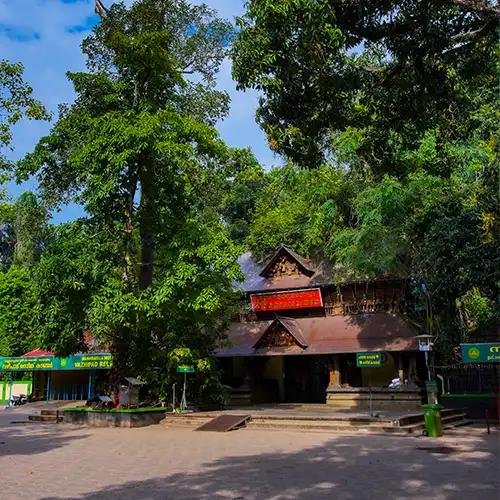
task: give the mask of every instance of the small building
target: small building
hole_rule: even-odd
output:
[[[80,353],[64,358],[57,358],[53,352],[36,349],[18,357],[0,357],[0,372],[32,372],[31,400],[81,400],[90,399],[95,393],[96,388],[100,383],[105,381],[107,373],[112,367],[112,354],[105,352],[94,352]]]
[[[266,262],[259,266],[248,252],[240,258],[240,265],[246,279],[241,286],[246,296],[246,304],[238,319],[232,322],[229,328],[227,345],[222,346],[215,352],[223,369],[225,383],[233,388],[234,396],[244,402],[261,403],[265,402],[322,403],[344,408],[366,407],[371,397],[375,408],[396,410],[420,407],[421,400],[417,386],[418,343],[415,337],[419,333],[405,315],[411,303],[406,280],[391,278],[335,284],[331,281],[332,270],[323,262],[318,263],[302,257],[286,246],[281,246]],[[356,353],[380,353],[383,365],[378,368],[358,368]],[[398,377],[403,385],[397,390],[388,389],[389,383]]]

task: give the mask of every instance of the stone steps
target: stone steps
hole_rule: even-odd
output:
[[[57,423],[62,422],[64,418],[63,411],[56,409],[43,409],[40,411],[40,415],[29,415],[28,420],[32,422]]]
[[[414,420],[409,423],[404,423],[407,421],[403,419],[403,425],[383,429],[386,432],[390,432],[396,434],[407,434],[422,435],[425,429],[425,425],[423,416],[421,413],[419,422]],[[442,412],[442,426],[443,430],[448,430],[459,426],[463,426],[472,423],[471,421],[466,419],[465,413],[453,411],[455,410]]]
[[[396,420],[372,417],[327,416],[323,415],[306,416],[294,415],[264,415],[254,414],[247,427],[257,429],[284,430],[307,430],[337,432],[386,433],[401,435],[422,435],[425,428],[423,413],[401,417]],[[190,413],[192,414],[167,414],[162,423],[168,427],[197,428],[219,415],[217,414]],[[465,413],[454,410],[443,410],[442,415],[443,429],[451,429],[461,425],[467,425],[471,421],[465,420]]]
[[[276,430],[281,429],[320,430],[333,431],[356,432],[383,431],[383,426],[393,424],[389,421],[376,422],[365,419],[333,418],[324,416],[316,417],[288,416],[258,416],[254,415],[249,423],[247,427],[257,429],[272,429]],[[211,420],[217,415],[210,416],[201,414],[188,414],[184,415],[167,415],[162,423],[168,427],[173,427],[196,428]]]
[[[58,423],[63,421],[63,417],[62,416],[48,415],[30,415],[29,417],[28,415],[28,420],[32,422],[37,422],[54,423]]]

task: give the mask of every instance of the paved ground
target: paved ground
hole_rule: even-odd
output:
[[[278,499],[424,499],[499,500],[499,432],[489,435],[483,430],[466,429],[459,434],[438,440],[419,438],[383,436],[362,436],[307,432],[242,430],[229,433],[194,432],[188,429],[168,429],[160,425],[139,429],[96,429],[50,424],[10,425],[10,421],[25,418],[22,413],[0,410],[0,496],[1,500],[46,499],[128,500],[185,499],[238,499],[243,500]],[[437,448],[445,446],[454,449],[452,453],[442,454],[420,449],[424,447]]]

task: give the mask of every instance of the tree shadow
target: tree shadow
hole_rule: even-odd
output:
[[[175,473],[153,479],[129,481],[82,495],[69,497],[45,497],[44,500],[54,500],[64,498],[77,498],[89,500],[114,499],[152,500],[157,499],[239,499],[243,500],[278,499],[347,499],[386,498],[393,499],[422,498],[459,499],[466,498],[498,500],[498,459],[496,441],[475,439],[474,448],[453,446],[444,454],[442,444],[426,440],[425,445],[430,448],[436,447],[436,452],[420,449],[423,441],[412,438],[381,437],[375,440],[370,436],[339,436],[324,444],[289,453],[268,453],[245,456],[228,456],[202,465],[199,472]]]
[[[3,421],[0,427],[0,456],[13,455],[32,455],[45,452],[68,445],[70,441],[87,438],[87,434],[83,434],[78,428],[70,429],[70,433],[74,430],[74,434],[68,434],[68,426],[60,427],[64,424],[42,424],[38,423],[12,424]]]

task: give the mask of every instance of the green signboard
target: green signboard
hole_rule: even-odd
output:
[[[461,344],[462,356],[463,363],[496,363],[500,362],[500,343],[481,343],[471,344],[467,343],[465,344]]]
[[[78,354],[64,358],[58,358],[50,356],[30,357],[0,357],[0,371],[33,371],[56,370],[77,370],[100,369],[108,369],[112,368],[113,362],[112,354],[107,353],[101,354]]]
[[[195,371],[194,367],[193,366],[185,365],[181,365],[179,366],[178,366],[176,371],[179,373],[194,373]]]
[[[378,368],[382,367],[382,353],[378,352],[373,353],[356,353],[356,366],[360,368]]]

